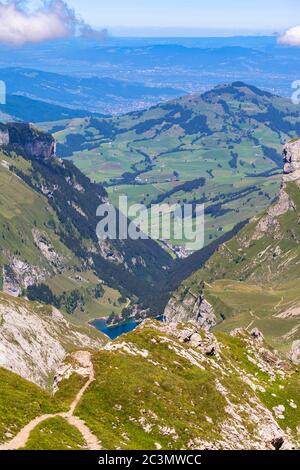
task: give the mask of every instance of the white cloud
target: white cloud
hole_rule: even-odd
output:
[[[300,48],[300,26],[296,26],[288,30],[278,39],[278,43],[284,45],[295,46],[299,46]]]
[[[33,11],[28,10],[28,1],[24,0],[10,0],[5,3],[0,1],[0,42],[19,46],[28,43],[36,43],[55,39],[72,37],[78,34],[87,37],[93,38],[98,40],[104,37],[104,32],[96,31],[77,17],[74,10],[68,7],[67,3],[62,0],[43,0],[41,6]]]

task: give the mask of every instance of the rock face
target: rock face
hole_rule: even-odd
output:
[[[90,377],[93,368],[92,359],[92,354],[88,351],[77,351],[70,354],[65,358],[64,362],[60,365],[55,374],[53,385],[53,390],[55,394],[59,389],[60,384],[63,380],[67,380],[74,374],[76,374],[87,379]]]
[[[300,140],[296,140],[287,144],[284,149],[283,153],[284,157],[284,171],[283,182],[285,183],[291,181],[300,181]]]
[[[13,257],[10,261],[10,264],[3,267],[3,292],[18,298],[22,294],[22,289],[39,282],[43,281],[47,277],[47,272],[39,268],[17,258]]]
[[[300,139],[289,143],[285,146],[283,151],[284,169],[281,187],[278,200],[276,204],[270,207],[264,217],[259,222],[255,234],[254,239],[258,239],[263,237],[265,233],[272,232],[275,238],[280,238],[278,217],[284,214],[288,211],[294,209],[294,205],[286,191],[287,183],[294,182],[300,186]]]
[[[183,300],[179,299],[174,296],[169,302],[164,313],[164,319],[168,322],[194,322],[202,327],[203,329],[208,330],[216,325],[216,318],[214,310],[211,304],[206,300],[202,294],[198,296],[193,295],[191,292],[187,292]]]
[[[33,158],[37,158],[48,159],[55,155],[56,147],[55,139],[49,134],[41,132],[34,128],[31,124],[17,123],[9,123],[5,125],[0,123],[0,146],[9,148]]]
[[[292,347],[290,353],[290,357],[294,364],[300,365],[300,340],[297,340],[293,342]]]
[[[3,125],[1,125],[0,128],[0,145],[3,146],[7,146],[9,143],[9,133],[7,128]]]
[[[19,299],[0,293],[0,366],[16,373],[22,377],[43,387],[47,386],[50,374],[54,373],[67,354],[67,351],[85,348],[99,349],[103,343],[97,336],[89,336],[87,332],[83,332],[69,323],[58,310],[49,307]]]

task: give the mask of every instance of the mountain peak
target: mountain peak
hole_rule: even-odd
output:
[[[236,81],[231,83],[223,84],[218,85],[211,90],[206,92],[202,96],[202,98],[210,98],[217,95],[217,96],[229,94],[230,95],[236,95],[240,97],[242,96],[253,95],[262,97],[271,98],[273,95],[267,91],[258,88],[252,85],[250,85],[241,81]]]

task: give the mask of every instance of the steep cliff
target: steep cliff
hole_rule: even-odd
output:
[[[191,292],[185,292],[185,295],[180,298],[173,297],[169,302],[164,313],[164,319],[168,322],[194,322],[200,325],[204,329],[209,329],[216,325],[216,317],[212,305],[205,299],[203,295],[195,295]]]
[[[283,151],[284,169],[282,179],[281,186],[277,203],[269,208],[264,216],[259,221],[256,228],[254,237],[260,238],[264,236],[264,234],[273,233],[274,237],[280,238],[282,233],[281,231],[279,217],[285,214],[289,211],[295,211],[296,209],[294,202],[289,194],[289,183],[295,183],[300,189],[300,139],[289,143],[285,146]]]
[[[55,155],[56,147],[55,139],[50,134],[39,131],[30,124],[22,123],[10,123],[6,124],[0,124],[0,146],[12,150],[19,152],[33,158],[43,158],[45,159],[50,158]]]

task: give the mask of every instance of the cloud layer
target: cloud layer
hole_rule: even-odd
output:
[[[292,46],[296,46],[300,47],[300,26],[296,26],[286,31],[283,36],[282,36],[278,39],[278,43],[284,45]]]
[[[36,43],[55,39],[72,37],[78,35],[99,40],[104,38],[106,32],[97,31],[77,17],[74,10],[68,7],[67,3],[62,0],[42,0],[41,7],[32,12],[27,11],[28,1],[24,0],[11,0],[4,3],[0,1],[0,42],[18,46],[28,43]]]

